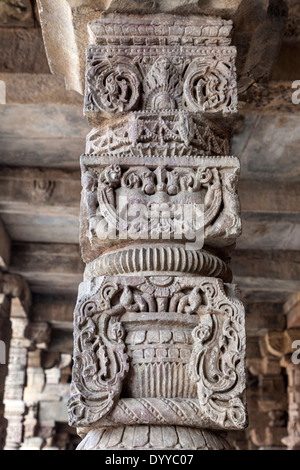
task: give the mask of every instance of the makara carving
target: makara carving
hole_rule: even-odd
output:
[[[82,185],[80,235],[83,260],[87,264],[74,315],[74,358],[72,392],[69,402],[69,424],[78,427],[80,435],[87,436],[79,447],[83,449],[122,448],[161,448],[163,441],[165,448],[227,448],[216,430],[243,429],[246,425],[244,360],[245,350],[244,309],[231,282],[230,251],[241,231],[240,209],[237,188],[240,165],[237,158],[230,156],[230,142],[233,117],[237,109],[237,92],[235,70],[236,50],[230,43],[231,22],[216,18],[157,16],[138,18],[106,14],[88,24],[91,43],[87,48],[86,83],[84,110],[93,128],[87,137],[86,152],[81,158]],[[110,436],[111,445],[105,444],[105,436]],[[192,439],[183,439],[183,432],[187,432]],[[128,439],[131,432],[139,438]]]

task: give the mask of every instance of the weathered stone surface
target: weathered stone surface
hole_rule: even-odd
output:
[[[13,26],[24,27],[34,27],[34,16],[32,6],[30,0],[20,0],[16,1],[10,0],[2,0],[0,7],[0,26],[4,26],[9,27]]]
[[[251,178],[261,180],[268,180],[271,176],[273,180],[284,181],[297,182],[299,179],[300,168],[298,166],[299,159],[297,157],[299,142],[299,120],[296,114],[279,114],[277,115],[250,115],[245,118],[247,123],[237,139],[234,135],[232,151],[234,155],[238,155],[241,161],[241,171],[245,179]],[[257,155],[264,156],[257,159]]]
[[[264,114],[278,114],[278,112],[283,113],[297,113],[300,111],[300,107],[296,105],[292,102],[291,96],[294,91],[291,81],[277,81],[273,80],[268,83],[264,83],[259,85],[253,85],[248,89],[246,94],[239,97],[239,109],[244,115],[261,113]],[[297,79],[299,75],[295,75],[295,80]],[[279,69],[282,70],[283,66]]]
[[[263,302],[251,303],[246,303],[246,320],[247,336],[255,337],[264,336],[268,330],[284,330],[286,322],[282,310],[282,305],[278,305],[277,303],[270,303],[270,304]]]
[[[19,106],[15,105],[0,106],[1,132],[1,136],[0,141],[2,150],[0,161],[1,165],[22,166],[50,167],[54,168],[59,167],[78,169],[78,156],[84,149],[84,138],[88,130],[80,108],[74,105],[60,107],[53,105],[30,105],[23,107],[21,114]],[[12,136],[12,129],[14,129],[14,133]],[[39,118],[43,115],[44,119]]]
[[[300,296],[299,292],[298,292],[289,296],[284,306],[284,311],[287,317],[287,328],[299,328],[300,326]]]
[[[17,241],[24,242],[50,243],[53,242],[59,244],[67,243],[68,244],[73,244],[78,242],[78,237],[79,225],[78,216],[73,215],[50,215],[44,214],[40,215],[28,214],[3,214],[3,218],[11,237]]]
[[[235,18],[235,22],[236,28],[234,41],[241,53],[237,60],[237,64],[239,79],[239,92],[245,91],[255,82],[267,81],[271,74],[279,51],[287,20],[288,13],[288,9],[285,2],[269,2],[252,0],[247,2],[243,2]],[[246,51],[246,61],[243,56]]]
[[[252,214],[246,214],[243,222],[244,234],[237,243],[237,247],[240,249],[259,250],[285,250],[286,248],[297,251],[299,250],[299,242],[300,228],[299,219],[296,213],[284,215],[278,214],[273,217],[266,213],[261,214],[257,214],[252,218]]]
[[[83,274],[83,264],[80,258],[78,245],[66,244],[62,245],[58,243],[56,244],[15,244],[12,253],[12,257],[11,268],[12,272],[22,272],[22,274],[31,284],[31,290],[34,292],[49,292],[50,285],[52,294],[60,292],[61,294],[76,293],[76,286],[82,280]]]
[[[58,296],[59,295],[51,296],[45,296],[37,294],[33,296],[33,301],[31,311],[32,319],[36,322],[44,322],[51,323],[51,326],[56,328],[63,327],[70,330],[73,318],[73,312],[76,301],[76,297]]]
[[[228,450],[231,448],[224,439],[214,432],[203,429],[185,428],[173,426],[140,426],[125,426],[105,428],[98,430],[91,431],[76,449],[81,450],[99,450],[112,449],[119,450],[123,449],[146,450],[150,449],[157,450],[177,449],[182,450],[186,449],[203,450]]]
[[[8,268],[10,261],[10,255],[11,241],[9,236],[8,235],[1,219],[0,220],[0,268]]]
[[[30,169],[28,168],[0,167],[0,211],[4,213],[36,215],[61,216],[71,215],[78,216],[79,212],[80,176],[79,171],[68,171],[37,168]]]
[[[49,73],[49,68],[45,52],[41,31],[36,28],[0,28],[1,57],[0,58],[0,72],[11,73]]]
[[[12,316],[18,318],[18,317],[25,318],[27,317],[29,309],[31,302],[31,293],[29,287],[27,283],[21,276],[4,273],[0,272],[0,292],[9,297],[12,298]]]
[[[286,285],[287,289],[290,282],[290,287],[295,286],[300,275],[299,268],[299,258],[297,252],[293,251],[276,250],[252,250],[237,250],[232,253],[232,257],[231,264],[233,272],[241,279],[244,278],[243,287],[247,282],[247,278],[255,280],[255,278],[260,278],[262,281],[262,289],[267,289],[267,282],[272,283],[272,278],[275,282],[274,289],[280,288],[280,281],[282,286]]]
[[[0,73],[0,81],[4,82],[6,91],[5,96],[5,104],[26,105],[50,104],[55,105],[59,104],[68,105],[76,105],[80,106],[82,102],[82,97],[76,92],[65,89],[65,83],[62,77],[57,76],[47,73],[18,73]]]

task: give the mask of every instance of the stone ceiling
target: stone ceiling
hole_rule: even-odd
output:
[[[27,280],[32,293],[31,322],[48,322],[52,327],[50,344],[46,355],[42,354],[48,382],[40,398],[40,419],[56,421],[58,436],[74,431],[67,427],[66,402],[69,392],[69,367],[65,368],[62,383],[51,382],[52,365],[65,357],[70,363],[73,346],[73,310],[84,267],[80,257],[79,238],[79,211],[81,184],[80,180],[79,157],[83,152],[89,127],[82,111],[84,49],[88,41],[87,23],[105,10],[118,12],[161,13],[220,15],[234,22],[233,42],[238,48],[237,64],[239,99],[239,117],[236,122],[232,153],[241,159],[241,176],[239,188],[242,209],[243,233],[232,256],[232,269],[246,307],[248,398],[250,425],[247,432],[255,449],[261,446],[282,446],[281,438],[286,435],[285,411],[287,403],[282,365],[266,351],[265,338],[275,334],[275,351],[285,328],[299,328],[300,254],[300,159],[300,105],[292,104],[293,82],[300,79],[300,0],[125,0],[1,0],[0,8],[0,271],[19,274]],[[235,436],[237,449],[246,445]],[[31,352],[31,363],[35,364],[35,352]]]
[[[1,93],[0,118],[0,216],[11,246],[10,262],[3,256],[4,269],[20,274],[28,280],[33,296],[32,314],[36,319],[49,321],[60,331],[72,330],[72,314],[78,284],[82,278],[83,267],[78,243],[80,187],[79,156],[83,153],[88,124],[82,113],[82,96],[77,92],[82,90],[83,48],[88,38],[83,24],[104,9],[125,10],[122,2],[103,0],[97,2],[73,0],[54,1],[58,20],[55,38],[48,19],[53,1],[42,0],[38,1],[44,28],[44,38],[53,75],[49,70],[36,3],[28,0],[13,2],[6,0],[0,7],[1,36],[0,79],[6,86],[6,93]],[[233,40],[238,48],[239,104],[240,116],[237,122],[232,151],[241,161],[242,170],[239,191],[242,206],[243,230],[232,259],[233,272],[246,302],[266,304],[270,310],[282,313],[281,306],[292,293],[300,290],[300,187],[299,183],[300,169],[299,157],[300,137],[299,106],[292,104],[292,82],[300,78],[300,63],[299,6],[297,1],[289,0],[289,16],[283,2],[268,1],[190,1],[182,2],[156,2],[156,11],[181,12],[184,5],[185,12],[217,14],[233,18],[235,29]],[[74,42],[73,56],[67,57],[63,47],[59,51],[56,36],[62,43]],[[126,12],[149,7],[149,2],[132,2],[126,2]],[[274,324],[283,320],[278,314],[278,319],[272,317]],[[264,323],[261,318],[260,324],[263,331]],[[271,316],[265,320],[266,326]]]

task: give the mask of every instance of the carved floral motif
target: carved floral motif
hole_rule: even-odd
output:
[[[243,306],[236,298],[233,286],[221,282],[232,279],[227,263],[227,251],[241,232],[240,211],[237,189],[239,162],[233,157],[229,157],[231,125],[221,122],[225,115],[237,111],[237,94],[235,64],[236,50],[230,43],[231,22],[215,18],[184,18],[176,16],[127,17],[108,14],[88,24],[89,33],[94,43],[87,48],[85,112],[94,128],[87,137],[86,154],[82,156],[81,240],[83,257],[88,264],[75,311],[74,359],[72,393],[69,403],[70,424],[97,430],[89,433],[83,448],[103,448],[102,436],[111,434],[109,427],[130,434],[130,429],[136,428],[139,443],[130,446],[162,445],[148,436],[156,429],[175,436],[170,447],[181,446],[181,432],[191,428],[244,429],[247,421],[244,400],[244,366],[245,342]],[[201,245],[186,246],[192,233],[197,241],[200,232]],[[142,445],[142,431],[147,434]],[[190,211],[182,217],[187,205]],[[117,445],[124,445],[120,437]]]
[[[144,103],[145,109],[164,110],[169,110],[178,108],[180,104],[182,93],[182,87],[181,78],[176,68],[172,63],[170,59],[163,57],[159,57],[152,66],[147,74],[143,85]]]
[[[199,324],[193,331],[194,347],[191,358],[190,368],[192,376],[197,384],[200,409],[214,421],[225,428],[235,426],[239,428],[244,428],[247,420],[244,402],[241,396],[245,386],[244,365],[240,358],[244,356],[245,348],[244,315],[242,304],[236,300],[233,302],[216,293],[216,286],[210,282],[201,284],[209,301],[211,313],[199,317]],[[217,286],[222,290],[221,283]]]
[[[124,331],[119,319],[125,308],[121,305],[112,306],[112,301],[119,287],[113,283],[104,283],[100,290],[98,297],[85,299],[79,306],[77,313],[75,310],[75,343],[72,387],[74,392],[68,403],[70,419],[70,424],[74,425],[77,421],[84,420],[88,422],[94,422],[106,415],[113,406],[118,398],[121,391],[122,381],[128,370],[127,356],[124,350]]]
[[[102,111],[110,113],[122,113],[137,109],[145,112],[171,110],[182,110],[192,112],[235,112],[237,108],[237,92],[234,59],[236,50],[232,47],[207,47],[183,46],[181,54],[174,46],[166,46],[162,48],[136,46],[130,49],[124,46],[96,46],[88,47],[86,82],[85,111],[88,115],[98,113]]]
[[[227,112],[236,111],[237,103],[236,87],[233,75],[233,66],[230,62],[218,61],[207,62],[207,60],[199,59],[195,59],[189,66],[185,74],[184,89],[184,95],[187,108],[193,111],[199,111],[203,112],[208,111],[222,111]]]

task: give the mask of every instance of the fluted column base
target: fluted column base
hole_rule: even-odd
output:
[[[217,432],[205,429],[198,429],[190,427],[176,426],[158,426],[138,425],[136,426],[103,427],[99,429],[90,431],[79,445],[76,450],[173,450],[229,450],[231,449],[226,440],[222,437]]]

